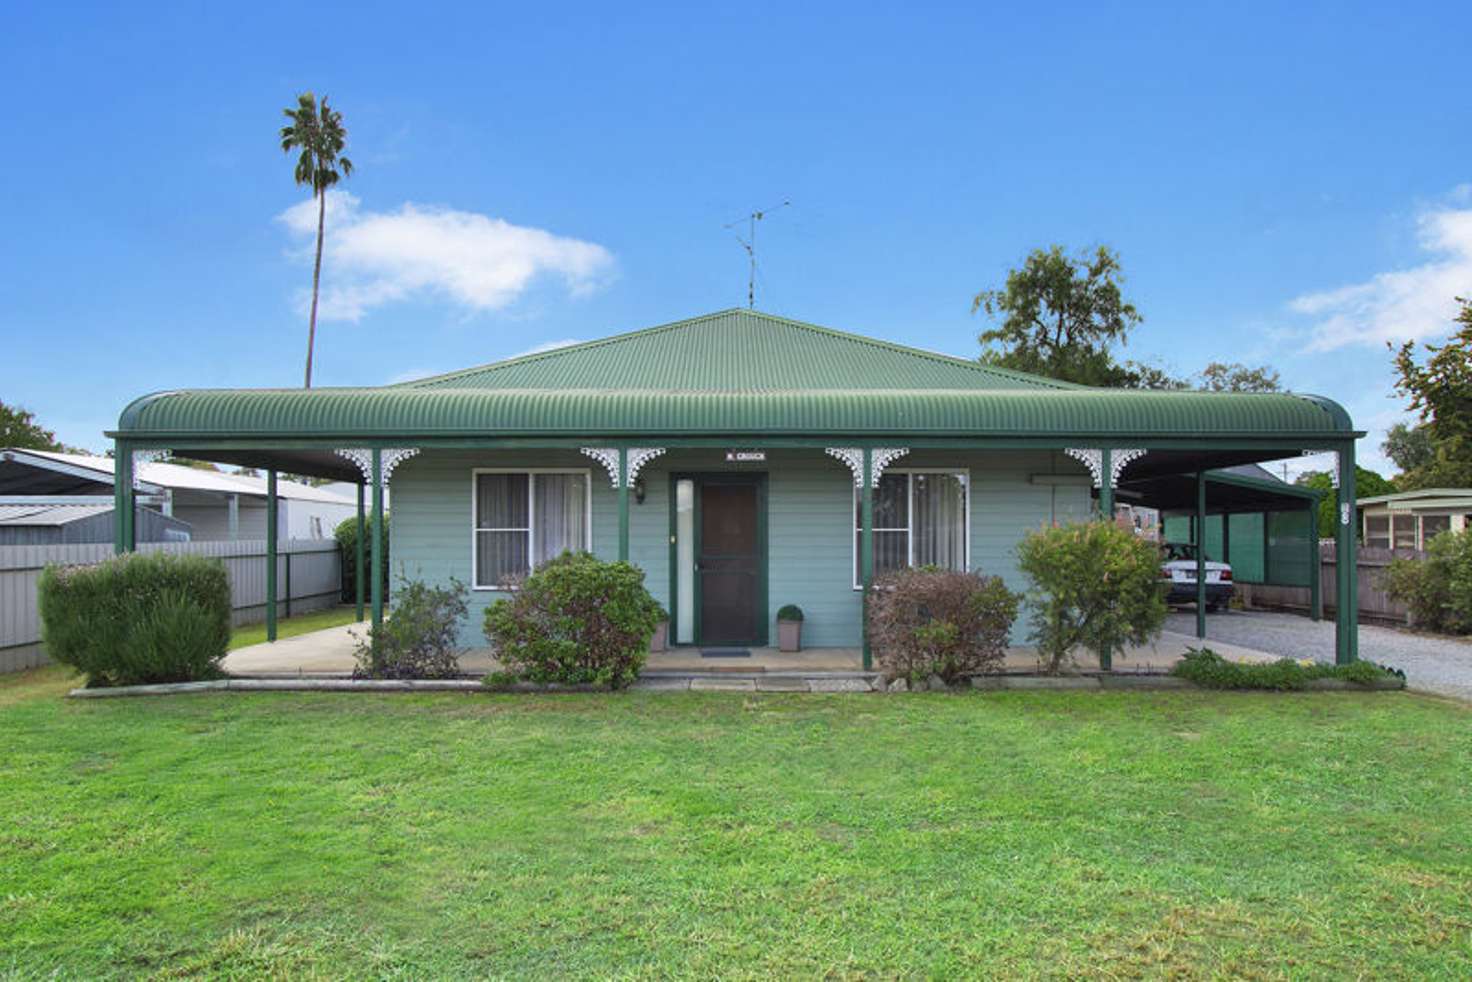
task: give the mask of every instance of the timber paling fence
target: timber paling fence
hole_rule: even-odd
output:
[[[47,663],[36,604],[37,582],[47,564],[73,565],[95,563],[115,555],[112,543],[60,545],[0,546],[0,672],[11,672]],[[281,540],[277,556],[278,615],[283,616],[337,605],[341,591],[340,559],[337,544],[332,539]],[[137,551],[212,556],[224,561],[230,580],[234,624],[241,625],[266,620],[266,540],[178,542],[174,543],[140,543]]]
[[[1427,553],[1411,549],[1399,549],[1360,547],[1357,551],[1357,594],[1359,614],[1362,621],[1401,625],[1410,624],[1410,614],[1406,605],[1390,598],[1384,586],[1384,572],[1392,560],[1398,558],[1423,559]],[[1250,589],[1250,605],[1308,611],[1310,590],[1305,586],[1286,586],[1251,584]],[[1319,570],[1322,602],[1327,617],[1336,611],[1336,544],[1331,541],[1321,541]]]

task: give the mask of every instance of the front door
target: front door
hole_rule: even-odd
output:
[[[677,581],[690,577],[694,623],[679,630],[680,640],[706,646],[736,646],[763,645],[767,642],[766,591],[765,474],[703,474],[677,479],[677,499],[687,495],[694,512],[688,525],[677,520],[674,531],[677,537],[682,530],[693,538],[691,550],[676,549]]]

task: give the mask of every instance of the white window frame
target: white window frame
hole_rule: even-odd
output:
[[[904,474],[908,477],[917,474],[942,474],[957,476],[961,479],[965,494],[965,508],[963,556],[962,572],[969,572],[971,552],[972,508],[970,473],[969,468],[959,467],[893,467],[885,469],[882,476]],[[853,583],[853,590],[862,590],[862,572],[859,567],[860,510],[862,503],[862,487],[854,486],[852,495],[853,507],[851,518],[851,540]],[[907,567],[914,567],[914,508],[914,483],[912,477],[907,482],[907,526],[902,528],[873,528],[873,532],[907,532]]]
[[[479,583],[478,542],[480,532],[527,532],[527,562],[529,571],[534,569],[532,552],[536,519],[535,502],[535,479],[537,475],[552,474],[582,475],[585,483],[585,540],[588,550],[592,551],[592,491],[591,468],[498,467],[494,468],[472,468],[471,473],[470,523],[471,527],[471,590],[479,592],[512,592],[516,588],[499,585],[487,585]],[[527,527],[481,528],[478,523],[478,478],[488,474],[524,474],[528,476]]]

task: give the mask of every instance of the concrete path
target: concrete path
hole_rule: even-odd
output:
[[[1472,640],[1417,634],[1403,629],[1366,625],[1359,626],[1360,657],[1406,671],[1408,688],[1472,701]],[[1226,611],[1208,616],[1207,644],[1216,649],[1227,643],[1272,653],[1274,657],[1310,658],[1331,662],[1334,654],[1334,621],[1314,622],[1302,615],[1259,611]],[[1167,628],[1194,636],[1195,612],[1171,613]]]
[[[361,636],[366,630],[364,625],[352,624],[237,649],[225,657],[224,669],[232,675],[246,677],[293,675],[329,677],[350,675],[354,668],[355,636]],[[861,652],[854,648],[812,648],[799,653],[782,653],[772,648],[753,648],[751,658],[703,658],[698,650],[686,648],[651,655],[644,672],[657,674],[848,673],[861,671]],[[1167,630],[1155,644],[1131,649],[1114,662],[1116,673],[1166,670],[1197,640],[1191,635]],[[1222,640],[1213,641],[1213,648],[1225,657],[1246,661],[1272,661],[1279,655]],[[488,648],[467,650],[460,658],[461,668],[468,675],[482,675],[498,667]],[[1035,650],[1020,646],[1008,651],[1006,666],[1011,671],[1029,671],[1038,667]],[[1079,669],[1097,672],[1098,664],[1091,656],[1080,655]]]

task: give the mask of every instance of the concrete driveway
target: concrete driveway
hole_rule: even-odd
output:
[[[1406,671],[1408,687],[1472,701],[1472,641],[1413,633],[1402,629],[1360,625],[1360,657]],[[1334,649],[1334,621],[1314,622],[1301,615],[1259,611],[1224,611],[1207,617],[1207,643],[1221,642],[1298,659],[1333,660]],[[1166,624],[1168,630],[1195,635],[1195,610],[1171,613]]]

